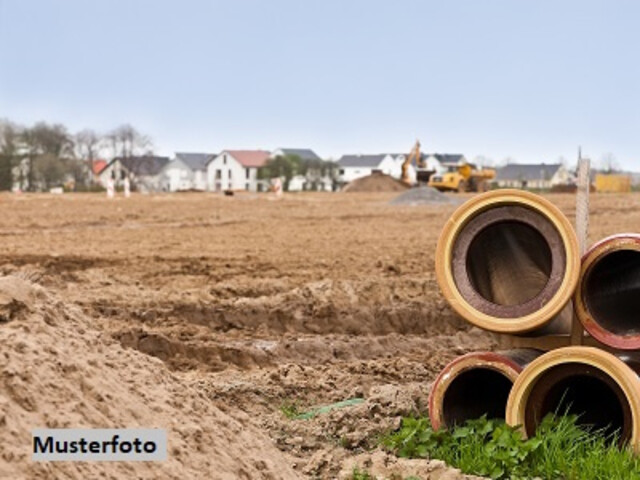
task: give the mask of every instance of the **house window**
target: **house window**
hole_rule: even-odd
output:
[[[340,169],[339,172],[340,175],[344,175],[345,174],[345,170],[344,169]]]
[[[246,179],[250,179],[250,168],[247,168],[245,169],[246,173]]]
[[[245,190],[249,191],[250,189],[250,185],[251,184],[247,183],[245,185]]]
[[[216,180],[220,180],[221,178],[221,171],[222,173],[221,169],[216,169],[215,174],[215,178]]]
[[[232,171],[233,170],[229,169],[228,174],[229,181],[231,181],[232,177]]]
[[[227,157],[225,153],[223,156],[223,164],[226,165],[227,163]]]

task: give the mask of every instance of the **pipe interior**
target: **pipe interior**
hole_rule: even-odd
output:
[[[486,414],[487,418],[504,419],[507,400],[513,383],[509,378],[499,371],[484,367],[478,367],[460,373],[450,384],[443,397],[443,418],[446,426],[461,425],[467,420],[478,418]]]
[[[604,431],[607,435],[617,433],[622,443],[630,439],[632,418],[630,405],[621,388],[608,374],[597,368],[580,363],[567,363],[552,367],[542,374],[531,388],[525,407],[525,430],[529,436],[534,434],[538,426],[547,414],[574,414],[578,416],[577,424]]]
[[[617,335],[640,335],[640,252],[633,250],[615,250],[605,255],[593,264],[585,280],[584,297],[586,305],[594,320],[604,328]]]
[[[552,268],[552,254],[551,249],[544,237],[534,228],[524,223],[516,221],[503,221],[489,225],[476,235],[469,248],[466,263],[469,279],[473,287],[484,299],[495,304],[507,306],[520,305],[536,297],[544,288],[549,280]]]

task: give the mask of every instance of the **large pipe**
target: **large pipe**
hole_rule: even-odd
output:
[[[478,418],[485,414],[489,418],[504,419],[507,399],[512,386],[518,375],[527,364],[542,353],[531,349],[518,349],[504,352],[480,352],[470,353],[457,358],[448,364],[438,376],[432,386],[429,398],[429,416],[433,429],[446,428],[463,424],[466,420]]]
[[[574,298],[575,311],[586,330],[596,339],[604,344],[617,349],[630,350],[640,349],[640,235],[627,233],[608,237],[593,245],[583,257],[579,281]]]
[[[603,430],[607,434],[618,433],[621,444],[628,444],[638,451],[640,436],[640,381],[637,374],[639,364],[627,358],[623,358],[593,347],[575,346],[557,349],[540,356],[525,367],[515,382],[507,401],[506,420],[508,424],[521,427],[527,436],[533,435],[546,414],[577,414],[579,424]]]
[[[578,279],[580,262],[577,238],[571,224],[558,208],[540,196],[521,190],[497,190],[474,197],[458,208],[447,222],[439,238],[436,254],[436,277],[445,297],[454,309],[468,321],[480,327],[494,332],[520,334],[540,330],[559,316],[562,323],[553,330],[569,332],[572,311],[568,305]]]

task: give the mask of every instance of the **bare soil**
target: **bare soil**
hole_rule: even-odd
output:
[[[493,348],[492,338],[459,320],[439,294],[434,272],[434,250],[441,227],[456,206],[446,204],[415,207],[388,205],[398,193],[249,195],[179,194],[107,199],[100,195],[0,195],[0,273],[8,277],[0,280],[0,369],[0,477],[131,478],[344,478],[354,465],[367,465],[381,475],[439,472],[443,465],[400,463],[374,451],[378,435],[398,425],[400,415],[424,413],[431,381],[447,362],[468,351]],[[156,426],[169,429],[169,460],[162,465],[96,464],[32,464],[27,456],[32,428],[57,426],[97,427]],[[592,195],[591,242],[620,231],[640,231],[640,195]],[[354,397],[365,401],[302,421],[290,418],[282,412],[300,412]],[[557,194],[548,196],[573,220],[574,195]],[[451,469],[446,475],[423,478],[463,478]]]
[[[409,189],[411,187],[403,182],[389,175],[384,174],[380,172],[377,172],[350,182],[341,190],[344,192],[356,193],[373,192],[401,192]]]

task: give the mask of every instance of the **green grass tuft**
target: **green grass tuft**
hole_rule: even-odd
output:
[[[280,406],[280,410],[285,417],[289,419],[294,419],[301,414],[300,405],[296,402],[285,402]]]
[[[353,471],[352,475],[349,480],[375,480],[373,476],[367,472],[361,470],[356,467]]]
[[[369,472],[361,470],[355,467],[349,480],[376,480],[376,477],[370,474]],[[404,478],[404,480],[421,480],[419,477],[413,476]],[[403,480],[402,477],[397,476],[393,476],[386,480]]]
[[[574,480],[631,480],[640,478],[640,461],[628,448],[619,448],[617,438],[604,435],[603,431],[594,431],[577,424],[577,417],[572,415],[562,416],[548,415],[541,424],[534,437],[525,440],[519,430],[508,426],[503,421],[489,420],[484,417],[468,421],[463,425],[450,431],[433,431],[427,418],[405,418],[399,431],[386,436],[383,440],[383,445],[392,450],[400,457],[440,459],[466,473],[490,477],[494,479],[526,479],[537,478],[553,480],[559,479]]]

